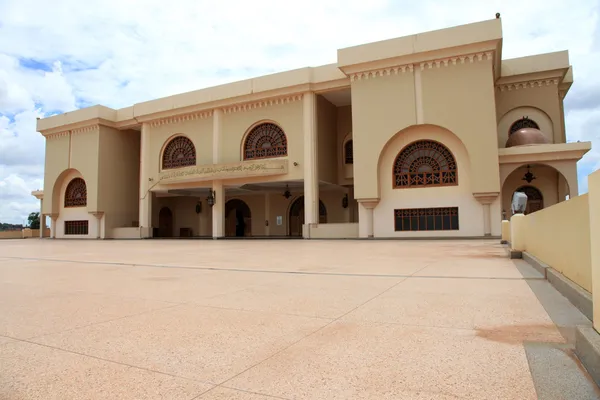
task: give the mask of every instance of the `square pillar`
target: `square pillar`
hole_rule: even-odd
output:
[[[359,237],[364,238],[374,238],[374,227],[373,210],[379,202],[379,199],[358,199],[359,207]]]
[[[310,237],[310,226],[319,222],[319,191],[318,168],[318,157],[316,121],[316,96],[314,92],[308,92],[303,95],[303,124],[304,146],[304,200],[305,224],[308,228],[303,230],[303,235],[306,239]]]
[[[149,172],[151,151],[150,153],[150,141],[149,137],[150,131],[149,123],[143,123],[142,125],[140,147],[140,171],[139,194],[139,216],[140,238],[152,238],[152,194],[150,190],[154,184]]]
[[[212,117],[213,117],[213,135],[212,139],[213,149],[213,164],[216,164],[220,162],[221,142],[222,121],[222,117],[223,113],[222,109],[214,109]]]
[[[588,198],[590,222],[591,263],[592,275],[593,320],[593,326],[596,331],[600,333],[600,246],[597,244],[600,243],[600,170],[598,170],[588,176]]]
[[[218,180],[214,181],[212,187],[214,204],[211,209],[212,213],[212,235],[213,239],[216,239],[224,237],[225,209],[225,193],[222,182],[223,181]]]
[[[56,230],[58,214],[50,214],[51,220],[51,232],[50,234],[51,238],[55,239],[56,237]]]
[[[490,206],[495,200],[499,196],[499,192],[493,192],[489,193],[473,193],[473,196],[479,201],[482,206],[483,212],[483,230],[484,236],[491,236],[491,215]]]

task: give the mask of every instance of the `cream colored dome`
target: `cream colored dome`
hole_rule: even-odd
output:
[[[541,144],[545,144],[549,143],[545,136],[540,130],[533,128],[523,128],[516,131],[510,135],[506,143],[505,147],[511,147],[527,145]]]

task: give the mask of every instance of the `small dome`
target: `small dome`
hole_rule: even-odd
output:
[[[523,128],[516,131],[510,135],[506,143],[505,147],[509,148],[510,147],[521,146],[526,145],[545,144],[549,143],[549,142],[541,131],[537,129],[533,128]]]

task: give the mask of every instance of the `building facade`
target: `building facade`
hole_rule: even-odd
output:
[[[37,130],[46,137],[44,190],[33,193],[41,202],[41,214],[50,217],[52,238],[255,237],[350,238],[459,237],[500,236],[502,217],[510,217],[510,201],[515,191],[523,191],[530,197],[528,213],[578,195],[576,162],[592,147],[590,143],[566,143],[563,100],[574,80],[567,51],[503,60],[501,19],[497,19],[337,50],[337,64],[298,69],[149,101],[118,110],[96,106],[39,120]]]

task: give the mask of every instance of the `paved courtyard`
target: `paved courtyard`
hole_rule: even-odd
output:
[[[0,399],[213,399],[513,399],[598,399],[595,387],[572,354],[572,326],[588,322],[535,271],[521,261],[509,260],[499,241],[406,241],[184,240],[98,241],[29,239],[0,241]]]

